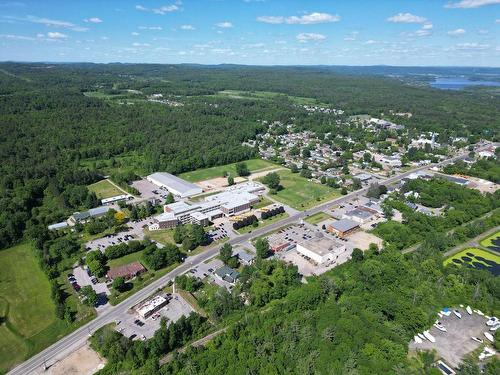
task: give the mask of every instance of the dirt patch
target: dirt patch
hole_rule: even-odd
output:
[[[99,370],[103,368],[105,364],[105,360],[102,358],[86,344],[62,360],[56,363],[46,371],[41,370],[38,374],[61,375],[90,375],[95,373]]]
[[[210,179],[194,183],[200,187],[206,192],[214,190],[218,190],[223,189],[223,188],[228,186],[227,182],[227,178],[222,177],[218,177],[216,178]],[[234,182],[236,183],[240,183],[246,181],[246,179],[242,177],[234,177]]]
[[[362,250],[367,250],[369,247],[370,243],[373,243],[377,244],[381,249],[383,243],[382,239],[372,234],[362,231],[357,231],[348,237],[350,242],[353,243],[354,247],[360,248]]]

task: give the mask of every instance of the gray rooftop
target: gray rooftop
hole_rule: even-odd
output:
[[[347,216],[353,216],[358,217],[363,219],[367,219],[374,215],[373,214],[365,210],[359,209],[361,208],[356,208],[356,209],[349,211],[344,214]]]
[[[359,223],[355,221],[348,219],[343,219],[336,221],[331,224],[332,228],[339,231],[344,232],[354,229],[354,228],[359,227]]]
[[[152,174],[148,176],[148,178],[154,180],[167,188],[167,189],[172,190],[171,192],[176,195],[189,196],[201,193],[202,189],[198,186],[173,175],[165,172],[158,172]]]

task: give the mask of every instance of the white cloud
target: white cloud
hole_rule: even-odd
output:
[[[414,34],[419,37],[430,36],[432,33],[433,32],[428,29],[422,29],[424,28],[417,30]]]
[[[217,27],[222,28],[232,28],[233,26],[234,25],[230,22],[226,21],[222,22],[220,22],[216,24]]]
[[[131,35],[136,36],[141,35],[137,32],[132,32]]]
[[[183,25],[182,24],[180,28],[183,30],[195,30],[195,27],[191,25],[187,24]]]
[[[154,30],[161,31],[163,28],[160,26],[139,26],[138,28],[141,30]]]
[[[387,21],[395,23],[424,23],[426,22],[426,18],[419,16],[414,15],[410,13],[399,13],[395,15],[388,18]]]
[[[47,35],[48,38],[53,39],[64,39],[68,37],[67,35],[59,32],[48,32]]]
[[[97,17],[93,17],[91,18],[85,19],[82,21],[89,23],[101,23],[103,22],[102,19],[101,19]]]
[[[354,31],[350,33],[345,37],[344,38],[345,41],[355,41],[357,38],[359,34],[359,32],[358,31]]]
[[[88,28],[81,27],[69,22],[65,21],[43,18],[31,15],[24,17],[15,17],[7,16],[3,18],[32,23],[38,24],[42,24],[48,27],[62,28],[66,28],[75,31],[87,31]]]
[[[373,40],[369,40],[364,43],[370,45],[374,44],[378,44],[382,43],[379,41]]]
[[[313,12],[314,13],[307,14],[300,16],[291,16],[287,17],[281,16],[263,16],[257,17],[257,21],[272,24],[284,24],[282,23],[291,24],[300,24],[304,25],[309,24],[328,23],[340,21],[340,16],[327,13]]]
[[[296,37],[300,42],[313,41],[321,41],[326,39],[326,36],[322,34],[314,33],[301,33],[296,36]]]
[[[0,38],[10,39],[15,40],[25,40],[29,41],[36,40],[35,38],[26,36],[11,34],[0,34]]]
[[[431,23],[426,23],[428,24],[424,24],[422,27],[423,30],[429,30],[433,28],[433,24]]]
[[[467,30],[460,28],[453,30],[447,32],[448,35],[453,36],[460,36],[465,34]]]
[[[454,49],[459,50],[482,50],[490,48],[490,45],[486,44],[472,43],[460,43],[455,45]]]
[[[148,8],[141,5],[136,5],[136,9],[140,11],[151,12],[155,14],[163,15],[169,13],[179,10],[178,6],[174,4],[170,4],[172,5],[166,5],[156,8]]]
[[[460,1],[446,4],[444,8],[461,8],[465,9],[470,8],[476,8],[488,5],[500,4],[500,0],[462,0]]]
[[[500,24],[500,19],[496,19],[495,22],[495,23]]]
[[[147,43],[142,43],[134,42],[132,45],[132,46],[137,47],[146,47],[151,45]]]

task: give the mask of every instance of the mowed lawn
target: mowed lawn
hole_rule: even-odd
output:
[[[173,237],[174,229],[162,229],[154,231],[150,231],[147,229],[144,230],[144,235],[153,240],[165,245],[165,244],[170,243],[174,243]]]
[[[40,268],[29,244],[23,244],[0,251],[0,263],[2,267],[0,274],[0,299],[2,303],[2,313],[7,315],[7,325],[0,325],[0,372],[25,358],[30,349],[25,342],[25,339],[29,339],[50,326],[57,320],[54,311],[55,307],[50,296],[50,283]]]
[[[305,221],[311,224],[316,225],[321,222],[332,218],[331,216],[324,212],[320,212],[306,218]]]
[[[88,189],[96,194],[96,196],[100,199],[113,197],[119,195],[126,194],[121,190],[119,189],[107,180],[103,180],[87,186]]]
[[[328,186],[309,181],[301,176],[297,173],[293,173],[288,170],[281,170],[277,172],[280,177],[280,183],[284,188],[271,197],[298,210],[304,210],[319,204],[325,201],[333,199],[341,195],[340,194],[339,190],[328,187]]]
[[[178,177],[190,182],[197,182],[218,177],[223,177],[225,171],[226,172],[233,176],[237,176],[236,169],[236,163],[226,165],[208,168],[195,170],[196,171],[182,173]],[[251,172],[260,171],[267,169],[273,169],[279,167],[279,166],[271,162],[261,159],[253,159],[244,161]]]

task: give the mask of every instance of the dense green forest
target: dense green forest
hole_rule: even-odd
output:
[[[0,183],[0,249],[19,241],[27,228],[40,227],[64,218],[73,211],[96,206],[96,199],[84,187],[110,170],[118,178],[122,172],[143,173],[161,170],[177,173],[246,159],[255,155],[255,151],[240,144],[264,130],[263,122],[279,120],[286,123],[292,118],[302,127],[324,132],[337,128],[327,116],[311,116],[294,103],[293,97],[311,98],[351,114],[368,113],[376,116],[391,110],[413,112],[412,118],[399,118],[407,127],[422,130],[434,130],[457,135],[492,138],[498,137],[500,120],[498,100],[487,95],[440,91],[408,85],[396,79],[366,75],[339,73],[326,68],[288,67],[279,68],[231,66],[92,64],[35,64],[1,63],[0,68],[0,155],[2,159]],[[251,99],[240,100],[216,94],[222,90],[258,90],[282,93],[267,100]],[[159,93],[185,104],[175,107],[146,101],[147,94]],[[118,98],[113,100],[102,99],[107,96]],[[83,95],[97,91],[100,95]]]

